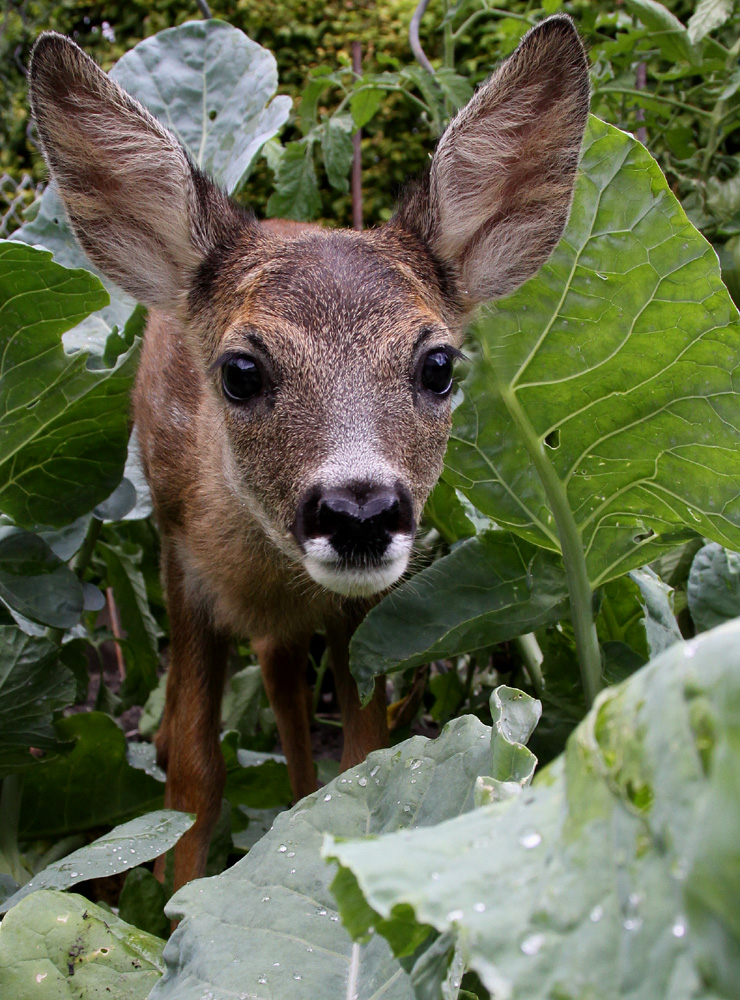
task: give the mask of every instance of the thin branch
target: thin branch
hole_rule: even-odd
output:
[[[206,0],[195,0],[198,8],[205,19],[212,19],[212,14],[209,5]]]
[[[412,17],[409,27],[409,40],[412,51],[419,64],[431,75],[435,75],[435,70],[431,63],[422,49],[419,37],[419,29],[420,23],[429,3],[429,0],[420,0]]]

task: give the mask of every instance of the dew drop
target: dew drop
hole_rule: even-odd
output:
[[[361,787],[365,787],[367,784],[367,780],[365,777],[361,777],[358,779],[358,783]]]
[[[639,930],[642,925],[642,919],[638,917],[630,917],[623,922],[623,926],[625,930],[630,931],[634,931]]]
[[[295,851],[289,851],[286,856],[289,858],[291,858],[295,857]]]
[[[600,904],[596,906],[594,906],[590,913],[590,920],[595,923],[599,922],[603,916],[603,908]]]
[[[262,902],[270,901],[270,896],[266,894],[262,896]]]
[[[79,876],[79,873],[75,871],[73,871],[70,873],[70,877],[75,878]]]
[[[375,777],[375,776],[378,772],[380,768],[380,765],[376,765],[371,771],[370,773],[370,777]]]
[[[308,953],[312,953],[313,952],[313,948],[310,946],[309,945],[306,949],[306,950]]]
[[[673,936],[677,938],[681,938],[685,936],[686,932],[686,925],[683,919],[679,917],[673,925],[672,928],[672,932]]]
[[[473,910],[478,913],[482,913],[485,912],[486,907],[483,902],[476,902],[473,906]]]
[[[524,955],[533,956],[538,954],[545,940],[544,934],[540,933],[528,936],[521,942],[520,949]]]
[[[262,984],[266,984],[268,978],[264,975],[260,975],[258,978],[258,983]]]
[[[459,909],[448,911],[447,916],[447,920],[451,922],[459,921],[463,919],[464,914],[463,910]]]
[[[526,849],[532,849],[536,847],[541,843],[542,839],[541,835],[536,832],[526,834],[520,838],[520,844]]]
[[[327,802],[331,800],[332,799],[332,795],[329,793],[327,793],[324,797],[324,801]]]
[[[301,974],[295,973],[293,975],[293,979],[297,981],[301,980],[302,978]]]
[[[441,878],[440,873],[436,872],[432,872],[431,875],[431,879],[435,881],[437,881]]]
[[[323,916],[327,914],[327,910],[324,908],[320,908],[318,911],[318,915],[319,915]]]
[[[40,973],[36,974],[35,978],[37,983],[40,983],[47,977],[48,973],[44,972],[45,973]]]

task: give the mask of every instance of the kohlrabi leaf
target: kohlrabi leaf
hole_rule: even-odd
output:
[[[547,552],[508,532],[489,531],[465,542],[387,596],[364,620],[353,637],[351,645],[351,667],[362,697],[371,696],[375,676],[467,652],[526,633],[558,619],[567,613],[567,589],[561,559],[554,553]]]
[[[74,742],[70,751],[53,759],[39,761],[24,777],[24,791],[20,821],[20,833],[26,839],[57,837],[106,825],[114,825],[146,812],[162,807],[163,785],[143,770],[133,767],[127,759],[125,735],[112,718],[101,711],[75,714],[58,721],[55,726],[57,740]]]
[[[0,995],[9,1000],[25,1000],[32,997],[36,1000],[145,1000],[161,973],[163,941],[125,923],[107,909],[103,909],[82,896],[46,890],[34,894],[14,908],[0,923]]]
[[[740,554],[730,551],[715,543],[711,543],[699,550],[692,563],[687,588],[689,609],[697,631],[705,631],[740,615]]]
[[[47,751],[57,748],[58,738],[52,724],[53,713],[67,706],[74,697],[76,686],[72,673],[59,663],[59,648],[47,638],[27,635],[13,625],[0,626],[0,777],[31,765],[42,766],[30,753],[31,747]]]
[[[466,386],[464,402],[456,409],[444,476],[495,522],[548,549],[580,551],[592,588],[654,558],[695,531],[740,549],[740,452],[737,447],[740,380],[740,328],[736,310],[722,282],[715,251],[691,225],[656,163],[638,141],[592,117],[587,131],[571,216],[564,237],[548,264],[517,293],[485,308],[475,328],[483,350]]]
[[[122,337],[115,338],[118,353],[107,366],[98,357],[94,368],[87,352],[65,354],[60,336],[76,322],[107,302],[108,295],[96,277],[82,270],[69,270],[55,263],[48,252],[11,242],[0,242],[0,496],[0,508],[24,528],[41,524],[56,527],[70,523],[108,497],[122,477],[128,434],[128,397],[133,381],[138,353],[138,336],[143,330],[143,314],[136,310]]]
[[[194,823],[196,818],[186,813],[166,809],[150,813],[118,826],[110,832],[43,869],[0,906],[0,913],[9,910],[29,894],[42,889],[65,889],[84,881],[116,875],[155,858],[169,850]]]
[[[77,624],[83,609],[83,588],[75,574],[49,547],[39,535],[15,527],[0,525],[0,601],[32,621],[64,630]]]
[[[233,193],[244,183],[262,145],[276,134],[288,118],[292,102],[288,96],[274,97],[278,85],[277,64],[271,52],[250,39],[244,32],[223,21],[211,19],[190,22],[160,32],[138,44],[117,62],[110,75],[176,135],[196,165],[210,175],[229,193]]]
[[[372,753],[363,764],[346,772],[277,818],[271,831],[251,849],[247,857],[217,877],[192,883],[173,897],[167,913],[185,915],[167,946],[167,972],[152,994],[152,1000],[201,1000],[205,993],[221,997],[241,995],[296,1000],[335,1000],[346,997],[358,1000],[411,1000],[414,994],[405,972],[392,957],[386,942],[377,936],[367,947],[354,944],[338,918],[329,884],[334,872],[320,858],[321,841],[326,831],[338,837],[365,835],[434,824],[442,818],[467,813],[473,807],[476,778],[492,770],[491,730],[471,716],[451,722],[436,741],[415,737],[392,748]]]
[[[731,999],[740,995],[740,877],[738,873],[740,739],[740,623],[733,622],[689,642],[677,643],[621,685],[605,691],[569,741],[566,752],[514,798],[432,826],[351,841],[327,836],[324,853],[342,866],[333,885],[343,921],[361,941],[383,934],[398,955],[406,955],[433,928],[450,961],[456,948],[492,995],[513,1000],[551,1000],[555,997],[649,1000]],[[416,994],[417,1000],[437,1000],[445,964],[441,961]]]

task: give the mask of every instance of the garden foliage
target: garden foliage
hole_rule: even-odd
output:
[[[0,246],[0,900],[0,992],[12,996],[223,997],[536,997],[735,998],[740,990],[737,863],[740,699],[738,649],[740,517],[737,409],[740,325],[708,237],[721,254],[729,283],[740,212],[733,144],[740,105],[738,19],[730,5],[706,2],[674,12],[651,0],[626,0],[616,13],[591,3],[496,9],[468,0],[446,12],[439,33],[443,58],[435,78],[399,55],[355,78],[344,62],[315,66],[291,118],[270,54],[223,21],[193,22],[152,35],[118,61],[112,74],[178,134],[194,159],[241,199],[275,179],[267,211],[300,218],[326,213],[328,188],[345,202],[353,133],[400,109],[429,144],[488,67],[469,52],[510,52],[532,21],[563,6],[575,13],[591,45],[596,113],[589,123],[571,220],[550,262],[516,294],[482,309],[473,328],[442,480],[430,497],[420,541],[421,570],[374,607],[352,640],[352,669],[365,695],[381,672],[389,675],[399,702],[442,729],[436,740],[414,735],[339,777],[320,762],[321,790],[286,811],[291,791],[256,665],[247,647],[236,646],[223,710],[226,801],[209,860],[210,880],[181,889],[166,912],[184,918],[162,954],[167,890],[143,866],[172,845],[192,820],[161,809],[163,784],[151,742],[161,710],[168,624],[157,573],[157,537],[126,408],[145,318],[142,310],[93,272],[74,243],[51,187],[21,230]],[[124,873],[118,916],[66,890],[74,886],[91,895],[101,875]],[[125,665],[125,681],[110,691],[100,667],[113,632]],[[643,145],[614,126],[640,127],[669,179]],[[93,706],[87,698],[89,666],[100,679]],[[121,619],[101,626],[104,605]]]

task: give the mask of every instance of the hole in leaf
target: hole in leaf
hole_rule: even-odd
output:
[[[644,532],[637,534],[633,536],[633,542],[639,543],[656,536],[655,533],[652,529],[647,528]]]
[[[560,446],[560,434],[559,429],[556,428],[544,437],[546,446],[554,450]]]
[[[208,114],[209,120],[213,121],[217,118],[217,114],[216,110],[211,109]]]

